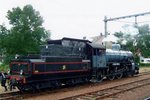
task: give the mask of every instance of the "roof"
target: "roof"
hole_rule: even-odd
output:
[[[96,43],[101,44],[104,42],[102,42],[105,37],[104,35],[100,35],[98,36],[92,37],[93,41],[92,39],[92,43]]]
[[[61,44],[62,40],[50,40],[46,42],[49,44]]]
[[[89,45],[93,48],[106,49],[104,45],[93,43],[86,43]]]
[[[82,42],[91,42],[88,40],[81,39],[69,38],[65,37],[61,39],[64,40],[69,40]]]
[[[88,40],[80,39],[70,38],[64,37],[64,38],[57,40],[48,40],[47,43],[50,44],[61,44],[63,40],[78,41],[79,42],[91,42]]]

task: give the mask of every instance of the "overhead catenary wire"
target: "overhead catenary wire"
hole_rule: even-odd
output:
[[[107,22],[110,21],[114,21],[122,19],[130,18],[134,17],[135,19],[134,23],[135,23],[136,26],[138,24],[137,19],[137,17],[142,16],[149,15],[150,13],[150,12],[146,12],[144,13],[134,14],[132,15],[124,16],[112,18],[107,18],[105,15],[103,22],[104,20],[104,28],[105,32],[104,30],[105,36],[106,37],[108,32],[107,31]]]

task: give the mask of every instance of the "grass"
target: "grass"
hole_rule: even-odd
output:
[[[143,67],[150,67],[150,63],[146,64],[142,63],[140,63],[140,66]]]
[[[3,71],[7,72],[9,68],[9,65],[7,64],[1,64],[0,67],[0,73],[3,69]]]
[[[145,72],[150,71],[150,66],[144,66],[140,67],[140,71],[139,69],[140,72]]]

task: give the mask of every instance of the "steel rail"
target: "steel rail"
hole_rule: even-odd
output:
[[[123,84],[109,88],[104,89],[96,91],[83,94],[77,95],[70,97],[68,97],[60,99],[61,100],[86,100],[84,99],[89,100],[94,100],[92,99],[97,100],[102,99],[108,97],[124,92],[137,88],[147,85],[150,85],[150,78],[145,78],[147,79],[138,80],[136,81]],[[143,73],[137,76],[141,76],[150,74],[149,72],[144,73],[146,72]],[[125,88],[125,87],[129,87],[130,88]]]

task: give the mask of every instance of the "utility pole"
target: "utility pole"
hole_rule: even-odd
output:
[[[107,35],[107,16],[105,16],[104,19],[104,26],[105,24],[104,28],[105,38]]]
[[[104,20],[104,30],[105,36],[106,38],[108,33],[107,30],[107,22],[109,21],[113,21],[122,19],[134,17],[135,19],[135,23],[137,26],[137,17],[146,15],[150,14],[150,12],[147,12],[143,13],[131,15],[119,17],[107,19],[107,17],[105,15],[103,22]]]

